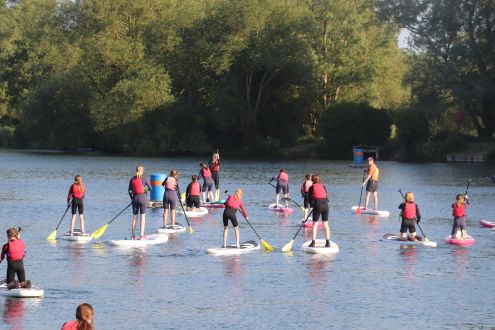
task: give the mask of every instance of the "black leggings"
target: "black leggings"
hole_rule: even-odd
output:
[[[72,213],[73,215],[77,213],[78,210],[79,214],[83,214],[84,212],[83,198],[73,198],[71,206]]]
[[[318,221],[321,213],[322,221],[328,221],[329,213],[329,205],[325,197],[321,199],[315,199],[314,201],[313,214],[313,221]]]
[[[219,172],[213,171],[212,172],[212,178],[214,182],[215,188],[217,191],[219,188]]]
[[[228,220],[231,220],[233,227],[238,227],[238,222],[236,216],[237,209],[236,209],[229,207],[225,207],[225,209],[223,215],[223,223],[226,228],[228,225]]]
[[[15,280],[15,275],[17,274],[18,281],[21,282],[25,282],[25,272],[23,262],[23,260],[15,260],[17,261],[8,260],[7,272],[6,281],[7,279],[7,284]]]

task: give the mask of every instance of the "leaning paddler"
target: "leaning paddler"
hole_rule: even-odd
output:
[[[321,181],[320,177],[317,173],[312,176],[312,184],[308,191],[310,205],[313,207],[313,214],[312,237],[312,241],[308,247],[315,247],[317,232],[318,222],[321,214],[323,226],[324,226],[326,242],[325,247],[331,247],[330,240],[330,230],[328,222],[329,216],[329,205],[328,196],[326,188]]]
[[[415,202],[413,192],[406,192],[404,198],[404,202],[399,205],[399,209],[401,209],[401,218],[402,218],[400,231],[401,235],[401,239],[404,241],[415,241],[417,240],[415,224],[415,221],[420,222],[421,216],[418,206]],[[408,238],[407,234],[408,230],[410,234]]]
[[[178,171],[174,168],[170,173],[170,175],[161,183],[165,188],[163,199],[163,210],[164,208],[163,217],[163,228],[167,227],[168,214],[170,208],[170,212],[171,222],[172,226],[175,226],[176,213],[177,201],[177,195],[181,196],[180,195],[180,189],[178,179]]]
[[[136,240],[136,234],[135,234],[138,215],[141,214],[140,231],[140,238],[144,238],[145,222],[145,215],[147,206],[146,203],[147,195],[147,191],[151,191],[152,188],[147,179],[143,176],[144,172],[144,166],[139,164],[136,168],[136,175],[131,178],[129,183],[128,192],[130,197],[132,201],[133,217],[132,222],[132,234],[131,238]]]
[[[244,217],[248,220],[248,216],[242,202],[242,198],[244,193],[242,189],[237,189],[234,195],[228,197],[224,204],[226,206],[223,213],[223,223],[224,227],[223,236],[223,248],[227,247],[228,227],[228,221],[230,220],[234,228],[236,243],[236,247],[240,249],[240,237],[237,218],[236,217],[236,213],[239,207]]]

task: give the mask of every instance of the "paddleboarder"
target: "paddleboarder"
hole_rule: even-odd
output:
[[[129,183],[128,190],[129,195],[132,201],[133,214],[132,225],[132,230],[131,239],[137,239],[135,234],[138,215],[141,214],[140,231],[140,238],[144,237],[145,222],[146,208],[147,191],[151,191],[152,188],[147,179],[148,178],[143,177],[144,171],[144,166],[139,164],[136,168],[136,175],[131,178]]]
[[[466,218],[466,207],[465,203],[468,199],[468,195],[458,194],[456,196],[456,203],[452,204],[453,214],[454,220],[451,235],[452,238],[460,238],[464,239],[467,237]]]
[[[218,201],[220,197],[219,182],[220,162],[220,157],[218,152],[214,153],[213,152],[212,158],[210,161],[209,166],[212,176],[213,181],[215,186],[215,197],[214,201]]]
[[[163,228],[167,227],[168,214],[170,208],[170,212],[171,222],[172,226],[175,226],[176,213],[177,201],[177,193],[180,197],[180,189],[178,179],[178,171],[174,168],[170,173],[170,175],[161,183],[165,188],[163,199],[163,210],[164,208],[163,217]]]
[[[77,211],[79,214],[80,226],[81,234],[84,235],[85,233],[84,214],[84,206],[83,202],[85,195],[86,191],[86,187],[84,183],[81,175],[76,175],[74,179],[74,183],[70,187],[68,192],[67,201],[67,206],[71,205],[72,216],[71,220],[70,231],[70,236],[73,236],[76,217]]]
[[[305,181],[302,183],[301,188],[301,194],[303,199],[304,207],[304,218],[305,220],[308,216],[310,208],[309,193],[309,188],[312,186],[313,182],[311,179],[312,174],[306,174],[305,177]]]
[[[91,305],[87,303],[83,303],[78,306],[76,310],[76,320],[65,322],[62,326],[61,330],[93,330],[94,328],[92,324],[94,317],[94,310]]]
[[[202,194],[203,196],[203,203],[210,202],[214,202],[214,198],[212,190],[213,186],[212,173],[209,167],[202,161],[199,164],[200,168],[199,177],[204,179],[203,180]]]
[[[237,189],[234,195],[229,196],[225,202],[225,208],[223,214],[223,223],[224,227],[223,236],[223,248],[227,248],[228,228],[228,221],[230,220],[234,228],[236,243],[236,247],[240,249],[240,235],[238,226],[238,222],[236,217],[236,213],[239,208],[248,222],[248,216],[246,211],[243,205],[242,200],[244,193],[242,189]]]
[[[373,194],[374,206],[374,210],[378,210],[378,194],[377,194],[379,175],[379,171],[378,167],[374,164],[374,160],[371,156],[368,159],[367,178],[363,181],[362,185],[366,187],[365,206],[364,210],[368,208],[369,199],[371,193]]]
[[[319,174],[312,174],[312,184],[308,191],[310,205],[313,207],[313,216],[312,237],[312,241],[308,247],[315,247],[316,240],[317,234],[317,228],[320,215],[321,215],[323,226],[324,226],[326,242],[325,247],[331,247],[330,240],[330,230],[328,222],[329,216],[329,204],[327,192],[326,188],[321,181]]]
[[[279,194],[281,190],[286,200],[285,206],[288,207],[289,189],[289,177],[287,173],[284,168],[281,168],[277,176],[273,177],[271,181],[276,180],[277,182],[276,189],[276,193],[275,204],[278,209],[279,206]]]
[[[8,289],[20,288],[29,288],[31,285],[30,281],[26,279],[23,261],[25,254],[25,245],[20,236],[20,227],[17,228],[13,227],[6,231],[8,239],[7,243],[3,245],[0,260],[0,264],[7,257],[7,270],[6,281]],[[16,274],[18,281],[15,281]]]
[[[200,200],[201,186],[199,182],[197,182],[198,180],[198,176],[196,175],[192,175],[191,181],[187,187],[186,190],[186,205],[187,211],[198,211],[200,207]]]
[[[418,224],[420,222],[421,216],[418,205],[415,202],[414,196],[412,192],[406,192],[404,198],[404,202],[399,205],[399,209],[401,209],[401,227],[400,231],[401,235],[401,239],[404,241],[415,241],[417,240],[415,224],[415,220]],[[408,230],[410,234],[408,238],[407,234]]]

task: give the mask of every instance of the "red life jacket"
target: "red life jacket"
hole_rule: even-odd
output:
[[[69,321],[65,323],[64,323],[61,329],[62,330],[78,330],[79,321]]]
[[[327,194],[323,184],[319,183],[315,183],[312,185],[313,191],[313,199],[323,199],[327,198]]]
[[[278,178],[280,179],[278,180],[283,180],[288,182],[289,180],[288,174],[284,172],[280,172]]]
[[[233,196],[229,196],[224,204],[228,207],[230,207],[234,209],[237,209],[242,204],[242,200],[235,197],[235,195],[231,195]]]
[[[216,161],[211,164],[210,169],[213,172],[219,172],[220,170],[220,165],[218,161]]]
[[[170,190],[174,191],[176,188],[177,180],[173,177],[169,176],[165,181],[165,186],[166,190]]]
[[[211,178],[212,176],[210,169],[207,167],[206,167],[201,170],[202,176],[204,179]]]
[[[74,183],[71,187],[72,194],[74,198],[83,198],[84,196],[84,192],[80,186]]]
[[[133,177],[131,180],[132,193],[135,195],[140,194],[144,194],[145,192],[145,188],[144,186],[141,178]]]
[[[305,183],[304,181],[301,187],[301,191],[305,193],[306,193],[310,190],[309,189],[313,184],[314,183],[310,180],[306,180]]]
[[[201,185],[197,182],[195,182],[191,184],[189,194],[191,196],[199,196],[200,194],[201,189]]]
[[[8,259],[14,261],[23,259],[25,251],[25,246],[23,241],[21,240],[15,239],[17,240],[9,240],[8,245]]]
[[[457,202],[452,205],[453,211],[453,216],[456,217],[460,217],[465,216],[465,204],[461,204],[461,206],[458,206]]]
[[[414,203],[405,203],[405,205],[402,211],[402,218],[410,220],[411,220],[417,217],[416,210],[416,204]]]

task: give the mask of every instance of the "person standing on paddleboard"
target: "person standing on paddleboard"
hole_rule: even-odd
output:
[[[466,213],[465,209],[466,207],[465,202],[468,198],[468,195],[456,194],[456,202],[452,205],[453,213],[454,220],[451,235],[451,239],[457,239],[461,238],[464,239],[467,237],[466,218]]]
[[[77,307],[76,312],[76,320],[65,322],[62,326],[61,330],[93,330],[94,328],[92,324],[94,317],[94,310],[91,305],[86,303],[82,303]]]
[[[214,202],[214,198],[212,190],[213,190],[213,186],[212,173],[209,167],[202,161],[198,164],[201,168],[199,173],[199,177],[204,179],[203,180],[202,194],[203,196],[203,203],[210,202]]]
[[[189,184],[186,189],[186,205],[188,211],[195,211],[199,210],[200,206],[200,200],[201,186],[199,182],[196,181],[198,181],[198,177],[197,175],[193,175]]]
[[[81,234],[85,235],[84,211],[84,207],[83,200],[85,196],[86,189],[81,175],[76,175],[74,179],[74,183],[70,187],[68,192],[67,201],[67,205],[71,205],[72,216],[71,220],[70,231],[70,236],[73,236],[76,217],[77,212],[79,212],[80,227]]]
[[[228,197],[224,204],[226,206],[223,213],[223,223],[224,227],[223,236],[223,247],[225,248],[227,247],[228,227],[228,220],[231,220],[232,224],[234,228],[236,243],[236,247],[240,249],[240,236],[236,214],[239,207],[244,217],[248,220],[248,216],[242,202],[242,198],[244,194],[243,190],[238,188],[235,193],[235,194]]]
[[[378,210],[378,194],[377,194],[379,175],[379,170],[374,163],[374,159],[370,156],[368,159],[367,178],[363,181],[362,186],[366,186],[365,205],[365,209],[369,208],[368,207],[370,195],[372,192],[374,203],[374,210]]]
[[[22,288],[28,288],[32,285],[29,280],[26,281],[25,271],[23,261],[25,254],[25,247],[24,243],[20,238],[20,228],[10,228],[6,231],[8,239],[7,243],[3,245],[0,260],[0,264],[6,256],[7,260],[7,270],[6,281],[8,290],[21,287]],[[18,282],[15,281],[15,277],[17,274]]]
[[[271,181],[275,180],[275,178],[277,182],[276,187],[276,192],[275,205],[278,209],[279,205],[279,194],[281,190],[284,195],[285,199],[286,197],[285,207],[289,207],[288,206],[289,188],[289,178],[287,173],[284,168],[281,168],[277,176],[278,177],[273,177]]]
[[[163,199],[163,210],[164,208],[163,217],[163,229],[167,226],[168,213],[170,207],[171,221],[172,226],[176,225],[175,224],[176,215],[177,199],[177,195],[181,196],[180,195],[180,189],[178,179],[178,171],[174,169],[170,171],[170,175],[161,183],[165,188]]]
[[[131,178],[129,183],[128,192],[132,202],[133,214],[131,239],[137,239],[135,234],[138,215],[141,214],[140,231],[140,238],[144,237],[145,222],[146,208],[147,191],[151,191],[152,188],[147,179],[143,177],[144,171],[144,166],[139,164],[136,168],[136,175]]]
[[[418,205],[415,203],[414,196],[412,192],[406,192],[404,198],[404,202],[399,205],[399,209],[401,209],[401,227],[400,231],[401,235],[401,239],[404,241],[415,241],[417,240],[415,224],[415,220],[418,224],[420,222],[421,216]],[[407,234],[408,229],[410,234],[408,239]]]
[[[305,220],[308,216],[310,207],[309,194],[309,189],[312,185],[314,181],[311,180],[312,174],[306,174],[305,177],[305,181],[302,183],[301,188],[301,194],[303,199],[304,207],[304,218]]]
[[[317,173],[312,176],[312,184],[308,191],[310,205],[313,207],[313,214],[312,237],[312,241],[308,247],[315,247],[316,240],[317,234],[317,228],[320,215],[321,215],[323,226],[324,226],[326,242],[325,247],[331,247],[330,242],[330,230],[328,222],[329,216],[329,204],[327,192],[326,188],[321,181],[320,177]]]
[[[209,164],[209,168],[210,168],[212,174],[212,178],[215,186],[215,196],[214,201],[219,201],[220,196],[219,183],[220,162],[220,157],[218,151],[217,153],[213,153],[212,158]]]

